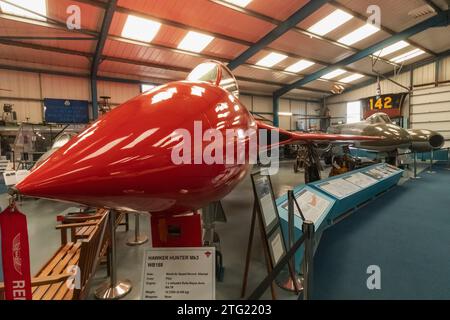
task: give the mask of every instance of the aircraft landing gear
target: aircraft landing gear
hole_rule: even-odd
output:
[[[322,169],[319,156],[314,144],[307,144],[299,148],[296,160],[294,164],[294,172],[297,173],[300,168],[304,168],[304,175],[305,183],[308,183],[320,180],[321,178],[320,172]]]

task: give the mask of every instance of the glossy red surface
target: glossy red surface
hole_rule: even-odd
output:
[[[208,76],[212,82],[179,81],[160,86],[123,104],[101,118],[37,166],[16,188],[23,195],[73,202],[95,207],[100,207],[119,210],[168,214],[172,215],[199,209],[224,197],[245,177],[251,166],[248,156],[251,140],[256,141],[257,129],[277,130],[283,138],[279,144],[304,143],[309,141],[352,140],[373,140],[377,138],[337,135],[292,133],[257,122],[237,98],[219,86],[223,86],[234,92],[238,90],[235,80],[227,68],[217,62],[208,62],[193,71],[192,75]],[[186,149],[181,154],[191,151],[187,161],[181,164],[174,161],[173,152],[182,146]],[[245,147],[246,158],[238,160],[237,144]],[[222,155],[209,162],[202,155],[219,155],[221,150]],[[207,139],[203,136],[212,129],[216,135]],[[216,67],[217,73],[210,72],[212,64]],[[227,159],[227,150],[233,150],[233,154]],[[228,130],[234,131],[229,139]],[[222,139],[225,143],[217,143],[217,139]]]
[[[179,213],[199,208],[213,201],[219,200],[232,190],[246,174],[250,168],[250,164],[187,164],[175,165],[171,158],[172,148],[180,142],[173,134],[175,129],[187,129],[194,137],[194,121],[202,121],[202,133],[211,128],[219,129],[225,135],[225,129],[256,129],[256,123],[245,107],[225,90],[205,82],[193,82],[181,81],[164,85],[131,100],[113,110],[56,152],[42,164],[31,172],[29,176],[15,187],[24,195],[74,202],[96,207],[104,207],[130,211]],[[192,143],[192,148],[204,149],[211,142]]]

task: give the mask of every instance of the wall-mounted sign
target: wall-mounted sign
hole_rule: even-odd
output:
[[[392,118],[401,117],[401,113],[404,102],[407,94],[405,92],[400,94],[390,94],[382,95],[378,97],[370,97],[362,100],[363,110],[363,115],[365,119],[377,112],[383,112],[387,114]]]
[[[198,248],[155,248],[146,250],[144,259],[142,300],[215,300],[215,247],[200,247]]]
[[[88,101],[80,100],[51,99],[44,99],[45,119],[46,122],[51,123],[76,124],[87,123],[89,122],[89,116]]]

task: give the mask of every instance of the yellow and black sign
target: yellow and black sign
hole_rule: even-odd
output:
[[[377,112],[383,112],[387,114],[392,118],[399,117],[401,116],[402,107],[407,93],[402,93],[400,94],[388,94],[377,97],[370,97],[363,100],[363,105],[364,111],[363,109],[364,118],[366,118]]]

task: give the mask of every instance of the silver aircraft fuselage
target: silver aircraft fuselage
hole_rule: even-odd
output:
[[[444,137],[437,132],[423,129],[404,129],[392,123],[388,115],[384,113],[376,113],[363,121],[355,123],[338,125],[332,126],[328,129],[328,133],[337,134],[362,135],[367,136],[380,136],[385,138],[381,140],[371,141],[361,141],[354,144],[355,147],[367,150],[381,152],[393,152],[399,149],[410,149],[417,152],[426,152],[442,148],[445,142]]]

